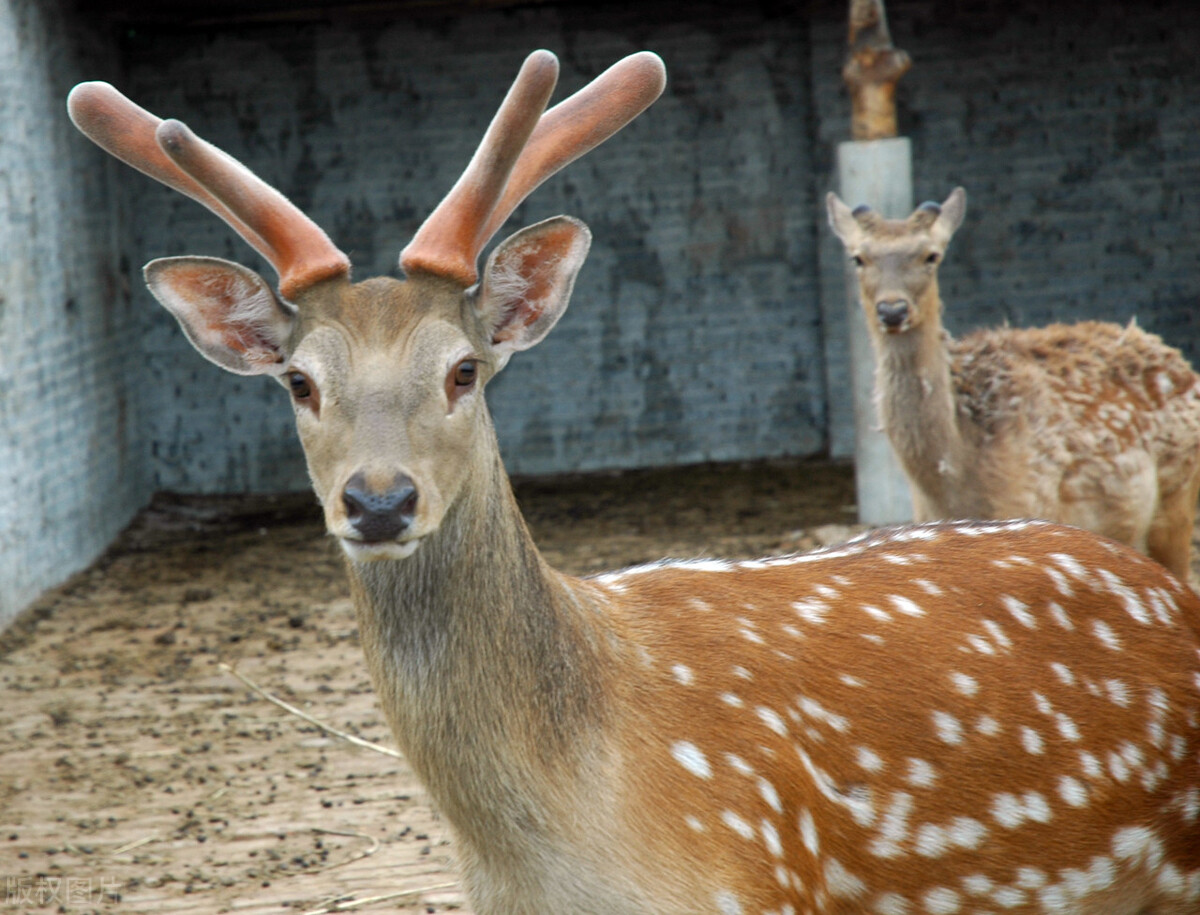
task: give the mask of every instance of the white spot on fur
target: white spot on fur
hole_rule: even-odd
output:
[[[783,847],[777,830],[770,822],[763,820],[760,824],[760,831],[762,835],[764,843],[767,849],[773,857],[780,858],[783,856]]]
[[[949,745],[960,745],[963,741],[963,728],[961,722],[950,713],[942,711],[933,711],[932,716],[935,730],[939,739]]]
[[[1059,732],[1064,738],[1075,743],[1080,740],[1081,736],[1077,726],[1073,720],[1063,713],[1060,712],[1055,714],[1056,725]]]
[[[700,819],[693,815],[689,815],[685,817],[685,822],[688,827],[698,833],[706,832],[706,828]]]
[[[792,607],[801,619],[810,623],[819,625],[824,623],[831,607],[825,602],[814,598],[793,602]]]
[[[1000,597],[1000,601],[1012,617],[1022,626],[1029,629],[1036,629],[1036,619],[1029,611],[1028,605],[1015,597],[1007,594]]]
[[[739,899],[732,891],[726,890],[719,890],[714,897],[718,911],[722,915],[743,915],[743,910]]]
[[[1086,786],[1076,778],[1064,775],[1059,778],[1058,785],[1058,792],[1063,801],[1070,806],[1080,808],[1087,806],[1089,800]]]
[[[961,902],[959,894],[955,891],[947,887],[937,887],[928,891],[923,898],[923,904],[927,912],[933,915],[952,915],[960,910]]]
[[[835,898],[854,899],[866,892],[866,885],[861,879],[847,871],[839,861],[833,858],[828,858],[824,866],[824,875],[828,892]]]
[[[982,624],[998,647],[1004,649],[1012,648],[1012,643],[1005,633],[1002,627],[997,623],[989,619],[984,619]]]
[[[725,692],[720,695],[720,698],[723,703],[735,708],[740,708],[744,707],[744,702],[740,697],[733,693]]]
[[[1163,852],[1162,843],[1154,832],[1145,827],[1128,827],[1115,832],[1112,842],[1113,855],[1118,859],[1142,864],[1155,871],[1161,864]]]
[[[918,579],[913,581],[914,584],[931,596],[940,596],[944,593],[943,589],[933,582],[926,579]]]
[[[986,736],[995,736],[1001,732],[1002,727],[998,721],[991,716],[985,715],[979,718],[976,724],[976,730],[980,733]]]
[[[1066,686],[1073,686],[1075,683],[1075,678],[1073,672],[1065,665],[1059,662],[1053,662],[1049,665],[1057,678]]]
[[[984,896],[991,892],[994,886],[993,880],[982,873],[978,873],[964,877],[962,881],[964,888],[968,894],[975,896]]]
[[[1044,744],[1040,734],[1036,731],[1026,726],[1022,726],[1020,730],[1022,744],[1025,750],[1030,754],[1039,755],[1044,752]]]
[[[1047,606],[1048,611],[1059,627],[1068,631],[1072,631],[1075,627],[1073,622],[1063,607],[1056,602],[1050,602]]]
[[[1111,627],[1103,620],[1095,619],[1092,623],[1093,635],[1106,647],[1114,651],[1121,651],[1122,647],[1121,642]]]
[[[967,697],[973,697],[978,691],[979,686],[977,680],[969,675],[958,671],[954,671],[949,675],[954,687],[958,692]]]
[[[807,850],[815,857],[819,854],[819,839],[813,818],[808,808],[802,808],[799,815],[799,828],[802,842]]]
[[[905,615],[913,617],[925,616],[925,610],[909,598],[901,595],[894,594],[889,596],[889,601],[897,611]]]
[[[732,830],[744,839],[751,840],[755,837],[755,832],[752,826],[735,813],[729,810],[724,810],[720,815],[721,820]]]
[[[913,804],[912,795],[902,792],[894,792],[891,798],[891,803],[880,824],[879,835],[870,843],[870,850],[875,856],[883,858],[893,858],[902,854],[901,843],[908,838],[908,820]]]
[[[858,765],[866,771],[871,773],[875,773],[881,771],[883,767],[883,761],[879,755],[869,748],[864,746],[860,746],[856,748],[856,757]]]
[[[672,756],[686,769],[694,775],[701,778],[708,779],[712,778],[712,771],[707,759],[700,749],[690,742],[680,741],[672,745],[671,750]]]
[[[905,897],[895,893],[884,893],[874,899],[872,910],[876,915],[909,915],[910,911],[909,902]]]
[[[675,679],[681,684],[686,686],[691,685],[694,681],[694,675],[691,669],[685,665],[677,663],[672,668],[672,673]]]
[[[906,778],[908,783],[916,787],[931,788],[937,779],[937,773],[934,767],[924,759],[916,758],[908,758],[908,772]]]
[[[758,785],[760,795],[773,810],[777,813],[782,814],[783,810],[782,804],[775,788],[772,783],[765,779],[759,778]]]
[[[754,769],[742,758],[734,754],[726,754],[725,759],[728,765],[744,776],[750,776],[754,774]]]
[[[764,724],[780,736],[787,736],[788,730],[785,722],[781,716],[773,710],[764,706],[760,706],[755,711]]]

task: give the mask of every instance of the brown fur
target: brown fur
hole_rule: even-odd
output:
[[[916,519],[1038,517],[1084,527],[1126,543],[1158,560],[1187,582],[1190,544],[1200,480],[1200,380],[1178,351],[1136,327],[1093,322],[1028,329],[979,330],[955,341],[942,328],[936,268],[962,213],[965,199],[957,192],[939,209],[919,209],[907,220],[884,220],[869,212],[853,217],[835,197],[830,202],[831,222],[859,265],[860,292],[878,361],[876,395],[880,418],[912,486]],[[890,332],[875,314],[878,302],[908,304],[906,325]]]

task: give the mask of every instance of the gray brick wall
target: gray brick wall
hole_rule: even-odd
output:
[[[814,263],[805,23],[793,17],[772,17],[755,5],[693,8],[650,3],[614,16],[614,8],[546,7],[435,18],[265,27],[234,33],[146,31],[129,46],[129,93],[158,114],[180,117],[284,190],[353,255],[358,277],[394,271],[398,252],[462,169],[526,52],[548,46],[563,59],[560,99],[626,53],[646,47],[663,55],[671,78],[665,97],[631,127],[539,189],[505,230],[563,211],[588,221],[596,237],[567,315],[543,345],[514,359],[488,392],[509,470],[534,473],[811,453],[824,446],[824,384]],[[195,357],[168,316],[139,291],[153,404],[146,413],[156,487],[194,491],[301,488],[307,484],[284,396],[270,381],[229,377]],[[132,253],[135,263],[168,254],[207,253],[253,263],[251,251],[203,209],[136,176],[127,185],[138,220]]]
[[[0,512],[0,627],[39,592],[90,562],[147,498],[138,425],[138,387],[133,373],[140,356],[121,267],[109,167],[102,156],[86,149],[67,122],[62,102],[71,84],[87,75],[111,75],[116,55],[105,34],[79,20],[67,3],[27,0],[0,0],[0,253]]]
[[[561,4],[488,11],[342,14],[296,23],[122,28],[120,40],[70,0],[0,0],[0,485],[0,619],[89,560],[156,489],[199,492],[302,489],[308,485],[285,398],[271,381],[232,377],[202,361],[140,285],[139,265],[154,256],[215,253],[268,271],[229,230],[197,205],[112,162],[72,132],[61,109],[66,90],[79,78],[111,78],[153,111],[182,118],[284,190],[354,256],[359,277],[394,271],[399,249],[458,175],[525,52],[545,45],[563,58],[562,97],[628,51],[649,47],[664,56],[671,76],[666,96],[628,130],[539,189],[506,230],[564,211],[587,220],[597,239],[566,318],[543,345],[515,359],[489,392],[509,468],[528,473],[850,451],[841,253],[825,227],[820,201],[832,184],[833,147],[847,135],[847,104],[839,78],[846,4],[825,0],[801,8],[771,4]],[[970,211],[942,272],[949,327],[1133,316],[1200,361],[1200,20],[1187,0],[1141,5],[996,0],[956,6],[925,0],[890,0],[891,31],[917,62],[900,89],[902,130],[914,140],[917,199],[940,198],[959,182],[970,192]]]
[[[1029,326],[1088,318],[1138,322],[1183,349],[1194,364],[1200,364],[1200,64],[1200,17],[1188,0],[1132,4],[1022,0],[954,5],[923,0],[888,0],[889,19],[894,41],[914,57],[913,70],[900,82],[901,129],[914,143],[914,189],[918,200],[942,199],[959,183],[969,191],[968,213],[941,270],[946,325],[956,334],[980,324]],[[842,4],[829,4],[814,18],[812,63],[818,198],[835,185],[831,149],[848,136],[848,105],[838,71],[845,40]],[[820,270],[827,360],[831,451],[839,455],[852,452],[852,409],[846,384],[841,250],[824,225],[822,213]]]

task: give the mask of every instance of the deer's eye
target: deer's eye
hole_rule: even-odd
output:
[[[865,262],[861,256],[857,255],[852,255],[850,259],[852,264],[857,268],[863,267]]]
[[[452,411],[458,399],[473,389],[478,377],[478,359],[467,357],[455,364],[448,374],[445,381],[446,397]]]
[[[455,367],[453,375],[454,384],[459,390],[467,388],[474,384],[478,374],[477,363],[474,359],[465,359]]]
[[[316,411],[319,399],[316,386],[305,373],[293,370],[287,373],[286,380],[294,401]]]
[[[925,261],[926,264],[932,266],[937,264],[940,259],[940,255],[936,252],[932,252],[926,256]]]

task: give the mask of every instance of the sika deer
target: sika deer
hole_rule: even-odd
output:
[[[243,168],[173,122],[159,122],[102,84],[77,87],[70,100],[75,121],[104,147],[216,209],[279,269],[285,302],[248,269],[206,257],[153,261],[146,271],[152,289],[208,358],[237,372],[274,374],[291,390],[300,434],[329,529],[343,547],[368,667],[396,739],[455,830],[465,880],[477,913],[722,913],[1040,911],[1102,913],[1197,913],[1200,897],[1200,600],[1154,563],[1087,533],[1037,522],[943,525],[886,531],[822,553],[745,562],[666,562],[580,580],[549,569],[526,531],[502,466],[482,389],[513,353],[537,343],[562,314],[589,241],[583,224],[561,216],[520,231],[492,252],[477,285],[476,256],[520,199],[551,171],[621,127],[660,92],[663,76],[657,57],[636,54],[543,116],[556,73],[552,56],[540,51],[528,59],[467,172],[401,255],[407,278],[349,283],[347,260],[315,226]]]
[[[1127,543],[1188,581],[1190,544],[1200,483],[1200,381],[1179,351],[1135,327],[1093,322],[1028,329],[978,330],[956,341],[943,329],[937,273],[942,257],[965,212],[965,191],[958,187],[941,206],[926,202],[906,220],[885,220],[865,206],[851,211],[834,193],[827,196],[829,221],[856,266],[861,298],[877,359],[876,393],[879,416],[912,487],[915,520],[1037,517],[1082,527]]]

